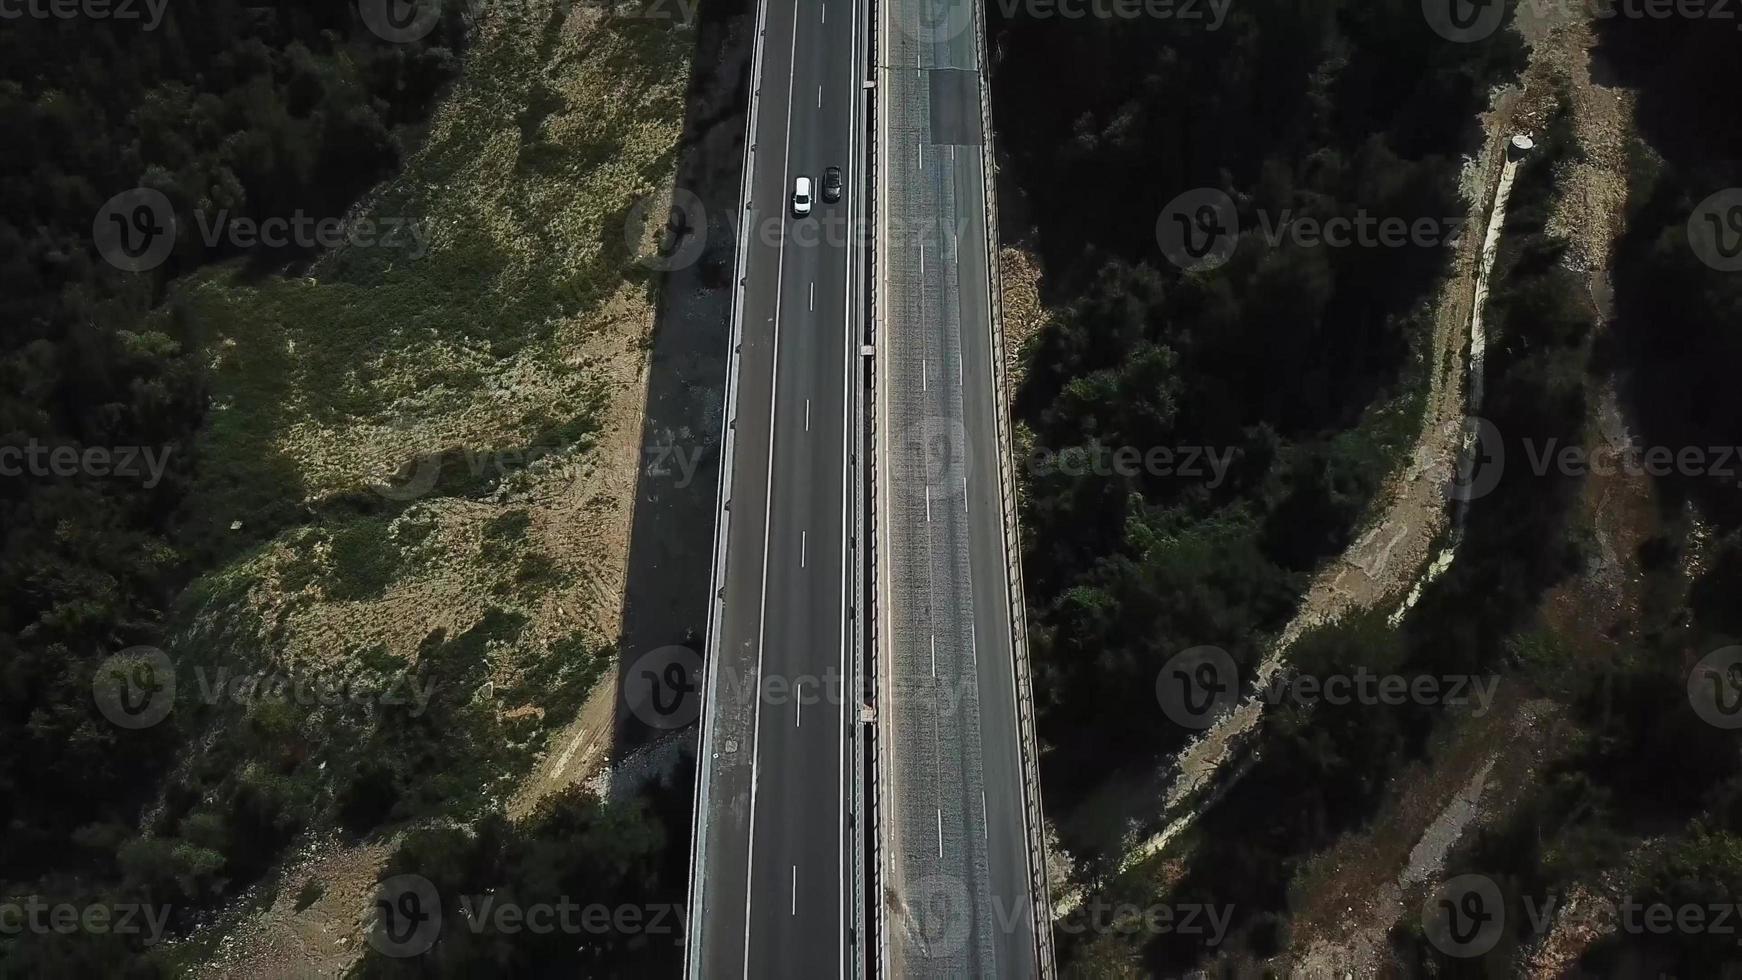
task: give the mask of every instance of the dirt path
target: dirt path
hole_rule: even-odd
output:
[[[1336,976],[1371,977],[1389,975],[1389,934],[1394,924],[1419,916],[1422,902],[1439,880],[1451,849],[1473,828],[1484,826],[1528,792],[1560,745],[1553,737],[1557,706],[1547,700],[1522,700],[1516,685],[1502,687],[1489,715],[1468,720],[1458,734],[1421,763],[1409,767],[1396,780],[1377,819],[1316,856],[1303,868],[1295,893],[1302,898],[1291,910],[1290,949],[1267,965],[1276,972],[1303,979]]]

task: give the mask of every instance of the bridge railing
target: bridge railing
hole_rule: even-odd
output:
[[[972,0],[980,74],[979,88],[982,138],[982,174],[991,315],[995,417],[1000,463],[1001,511],[1007,570],[1007,595],[1012,625],[1012,647],[1017,690],[1017,710],[1021,744],[1032,913],[1039,973],[1044,979],[1055,974],[1049,891],[1034,716],[1034,701],[1027,643],[1025,591],[1023,587],[1017,489],[1014,466],[1015,449],[1009,416],[1010,396],[1006,374],[1007,354],[1001,300],[1000,240],[996,202],[994,133],[989,94],[991,69],[985,15],[985,0]]]

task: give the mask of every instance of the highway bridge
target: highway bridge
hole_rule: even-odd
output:
[[[989,124],[985,98],[983,9],[969,0],[759,0],[738,234],[736,281],[697,782],[686,971],[690,977],[1047,976],[1052,973],[1044,869],[1021,612],[1020,582],[997,304]],[[841,167],[846,193],[798,218],[790,205],[794,177],[820,178],[827,167]]]

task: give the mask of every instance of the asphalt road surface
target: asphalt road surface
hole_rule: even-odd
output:
[[[713,628],[717,649],[706,683],[688,972],[703,977],[824,977],[845,975],[852,953],[847,937],[852,908],[852,837],[848,822],[858,699],[845,680],[852,669],[847,595],[853,476],[848,472],[860,325],[850,306],[863,254],[848,217],[859,205],[863,149],[864,8],[849,0],[762,0],[760,47],[753,72],[752,149],[737,273],[744,280],[735,319],[740,341],[731,469],[722,471],[729,508],[723,602]],[[794,218],[790,209],[794,176],[811,176],[817,195],[811,217]],[[820,200],[821,178],[828,165],[842,167],[847,193],[839,204]]]
[[[979,52],[971,0],[890,0],[882,7],[879,227],[884,253],[879,298],[880,423],[889,434],[879,535],[881,641],[880,734],[887,756],[883,798],[886,889],[884,911],[889,971],[896,976],[1032,977],[1038,975],[1028,857],[1009,589],[1002,525],[987,242]]]

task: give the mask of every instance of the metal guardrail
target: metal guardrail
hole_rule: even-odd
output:
[[[854,310],[862,318],[856,338],[860,346],[848,351],[855,369],[852,394],[855,416],[852,450],[858,457],[854,490],[856,612],[854,618],[855,659],[858,667],[856,683],[848,686],[854,699],[851,729],[855,736],[854,862],[855,876],[854,905],[855,939],[854,962],[858,978],[876,975],[875,955],[881,947],[881,929],[871,930],[869,908],[882,878],[877,869],[881,825],[874,815],[879,788],[876,771],[878,758],[875,724],[868,735],[860,710],[869,679],[874,679],[876,631],[874,513],[871,503],[876,472],[875,435],[871,401],[864,378],[867,367],[862,352],[868,330],[875,336],[875,288],[867,287],[867,278],[874,274],[874,263],[859,263],[855,280]],[[860,175],[855,204],[863,227],[873,228],[875,197],[865,191],[876,180],[876,131],[867,103],[875,100],[875,90],[864,87],[866,76],[874,73],[874,65],[867,65],[854,98],[857,109],[853,124],[867,140],[856,170]],[[874,2],[867,2],[862,15],[867,59],[873,49]],[[878,369],[873,357],[868,370]]]
[[[882,396],[888,331],[881,326],[878,300],[884,288],[888,266],[887,243],[882,235],[876,234],[878,209],[883,199],[881,182],[887,174],[887,101],[885,97],[888,33],[881,21],[885,0],[871,0],[869,52],[873,52],[871,71],[873,82],[868,185],[878,188],[868,227],[873,235],[869,322],[873,335],[871,406],[866,416],[872,460],[869,469],[872,492],[869,512],[872,557],[869,595],[873,597],[868,654],[877,668],[874,676],[876,704],[879,712],[872,741],[874,761],[872,816],[874,831],[875,872],[868,898],[875,911],[875,977],[890,977],[888,923],[883,891],[888,878],[888,851],[882,844],[885,828],[885,790],[889,785],[888,758],[883,749],[886,728],[882,718],[883,686],[888,680],[881,654],[886,638],[881,628],[884,606],[875,601],[888,577],[884,563],[886,552],[878,543],[888,494],[881,493],[883,474],[878,462],[886,458],[887,427],[882,424],[887,402]]]
[[[994,172],[996,156],[989,94],[991,70],[985,16],[985,0],[972,0],[980,71],[979,87],[982,137],[982,173],[992,332],[994,415],[999,443],[1001,511],[1007,566],[1007,594],[1012,626],[1012,646],[1017,688],[1017,709],[1024,776],[1028,856],[1037,970],[1042,979],[1055,975],[1049,883],[1047,878],[1041,786],[1038,772],[1033,695],[1026,640],[1025,594],[1021,571],[1021,548],[1014,467],[1015,449],[1009,421],[1009,400],[1005,375],[1006,343],[1002,317],[1000,256]]]

